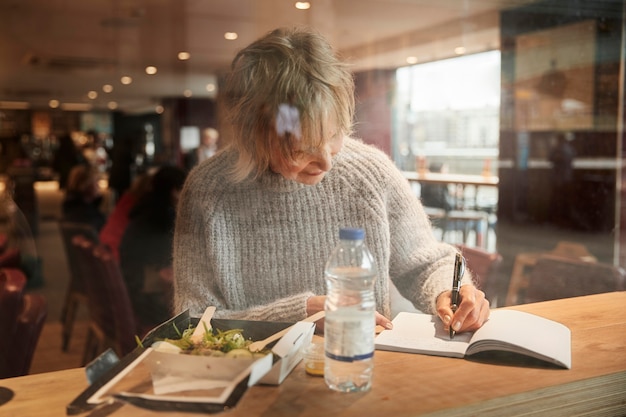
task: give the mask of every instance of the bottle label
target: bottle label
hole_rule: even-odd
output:
[[[339,310],[341,311],[328,312],[325,321],[326,356],[334,360],[349,362],[365,360],[373,357],[374,353],[374,342],[375,320],[373,312],[369,311],[352,311],[348,312]]]
[[[371,352],[366,354],[351,356],[345,356],[335,355],[329,352],[326,352],[326,356],[330,358],[331,359],[344,362],[348,362],[359,361],[367,359],[372,358],[375,352]]]

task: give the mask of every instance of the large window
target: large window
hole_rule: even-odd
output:
[[[424,158],[429,162],[445,162],[453,172],[473,174],[481,173],[487,159],[488,166],[493,166],[492,161],[497,159],[498,150],[500,99],[500,51],[481,53],[401,68],[397,70],[396,120],[394,132],[394,159],[405,170],[416,169],[416,158]]]

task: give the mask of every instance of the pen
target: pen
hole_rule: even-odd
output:
[[[457,252],[456,256],[453,274],[453,280],[451,298],[451,308],[453,313],[456,312],[458,306],[459,300],[459,293],[461,280],[464,274],[465,266],[465,260],[461,254]],[[449,331],[450,339],[453,339],[455,335],[455,331],[452,326],[452,321],[450,324]]]

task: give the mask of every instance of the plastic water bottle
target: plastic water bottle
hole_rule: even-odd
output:
[[[340,230],[340,241],[327,262],[325,271],[327,291],[325,310],[324,340],[325,348],[324,375],[327,386],[335,391],[348,392],[368,391],[371,387],[373,370],[375,319],[375,302],[373,286],[377,273],[375,264],[371,254],[364,243],[365,234],[363,229],[344,228]]]

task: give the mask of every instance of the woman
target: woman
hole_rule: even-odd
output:
[[[87,164],[81,164],[73,167],[69,175],[65,192],[65,196],[62,205],[62,214],[63,220],[73,222],[86,224],[92,227],[98,233],[105,223],[106,217],[100,208],[103,200],[103,195],[98,183],[99,176],[97,171],[91,166]]]
[[[340,227],[363,227],[366,232],[366,242],[377,262],[379,273],[375,286],[378,325],[391,328],[390,281],[421,311],[438,314],[448,326],[452,322],[456,331],[473,330],[481,326],[489,314],[489,304],[467,275],[463,283],[460,308],[453,314],[450,301],[455,249],[434,239],[428,219],[405,179],[388,157],[378,150],[349,137],[354,109],[354,85],[352,75],[337,58],[327,41],[317,33],[305,29],[279,30],[270,33],[239,52],[233,62],[223,90],[224,103],[234,129],[232,138],[218,154],[191,172],[182,191],[174,238],[175,312],[189,309],[193,315],[200,315],[209,304],[218,307],[215,316],[256,320],[296,321],[323,309],[325,297],[324,264],[338,240]]]
[[[53,169],[58,173],[59,177],[58,181],[59,185],[59,189],[65,189],[72,169],[76,166],[82,164],[89,164],[87,162],[72,138],[69,134],[62,134],[59,139],[59,146],[55,152],[52,164]]]

